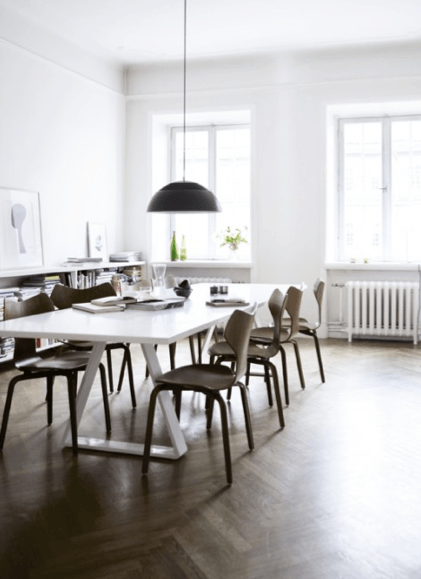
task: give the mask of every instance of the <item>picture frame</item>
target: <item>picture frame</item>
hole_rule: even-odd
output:
[[[105,224],[99,223],[88,222],[88,245],[89,257],[94,258],[102,258],[104,261],[108,261],[108,255],[106,233],[106,228]]]
[[[9,270],[43,266],[43,251],[40,211],[40,201],[38,192],[6,188],[0,188],[0,270]]]

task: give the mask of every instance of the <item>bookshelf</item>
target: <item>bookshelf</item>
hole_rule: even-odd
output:
[[[119,262],[114,261],[110,262],[84,262],[66,265],[54,266],[47,266],[21,269],[5,270],[0,270],[0,320],[3,320],[3,298],[13,296],[15,291],[20,291],[25,298],[40,290],[49,292],[48,281],[52,284],[59,282],[75,287],[80,287],[81,281],[87,287],[106,280],[114,273],[120,273],[127,269],[138,267],[142,269],[146,262],[142,261],[129,261]],[[13,339],[3,339],[0,335],[0,364],[11,360],[13,356]],[[42,344],[41,347],[51,347],[51,343],[47,345]],[[24,285],[28,279],[30,285]],[[41,280],[37,285],[37,280]]]

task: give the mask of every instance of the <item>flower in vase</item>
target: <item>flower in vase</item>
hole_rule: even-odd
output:
[[[226,246],[232,251],[237,251],[242,243],[248,243],[248,240],[245,238],[244,233],[247,229],[246,225],[242,228],[237,227],[233,228],[234,227],[227,226],[226,228],[217,234],[217,238],[221,241],[220,246],[222,247]]]

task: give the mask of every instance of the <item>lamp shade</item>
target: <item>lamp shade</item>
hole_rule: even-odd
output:
[[[221,212],[222,208],[216,196],[209,190],[203,186],[197,183],[189,181],[180,181],[170,183],[162,188],[154,194],[147,208],[147,212],[176,213],[204,213]]]

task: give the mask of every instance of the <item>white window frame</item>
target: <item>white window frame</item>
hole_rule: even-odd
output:
[[[217,194],[216,189],[216,135],[218,131],[248,128],[251,136],[251,127],[250,123],[236,123],[232,124],[228,123],[213,124],[207,124],[191,125],[185,128],[186,132],[197,131],[202,130],[208,132],[209,170],[208,177],[209,189]],[[178,125],[170,127],[170,181],[176,180],[176,136],[184,131],[183,127]],[[212,234],[216,232],[216,215],[211,212],[208,216],[208,223],[210,234],[208,241],[208,250],[206,259],[212,260],[217,259],[215,252],[215,243],[212,239]],[[170,213],[168,236],[171,237],[171,232],[176,230],[176,215]],[[251,213],[251,155],[250,158],[250,197],[249,201]],[[248,244],[251,249],[250,227],[248,233]],[[186,180],[189,180],[187,173]]]
[[[383,192],[382,199],[382,235],[380,241],[382,248],[382,261],[386,262],[391,260],[391,236],[387,234],[391,231],[392,211],[391,161],[391,152],[392,148],[391,137],[391,126],[394,121],[412,121],[414,120],[421,121],[421,114],[401,115],[390,115],[347,117],[337,119],[338,125],[337,136],[338,134],[338,161],[337,165],[338,169],[338,232],[338,261],[344,261],[348,259],[345,253],[344,243],[346,236],[346,230],[344,206],[345,187],[344,178],[344,125],[354,123],[368,123],[372,122],[381,123],[382,129],[382,183],[380,188]]]

